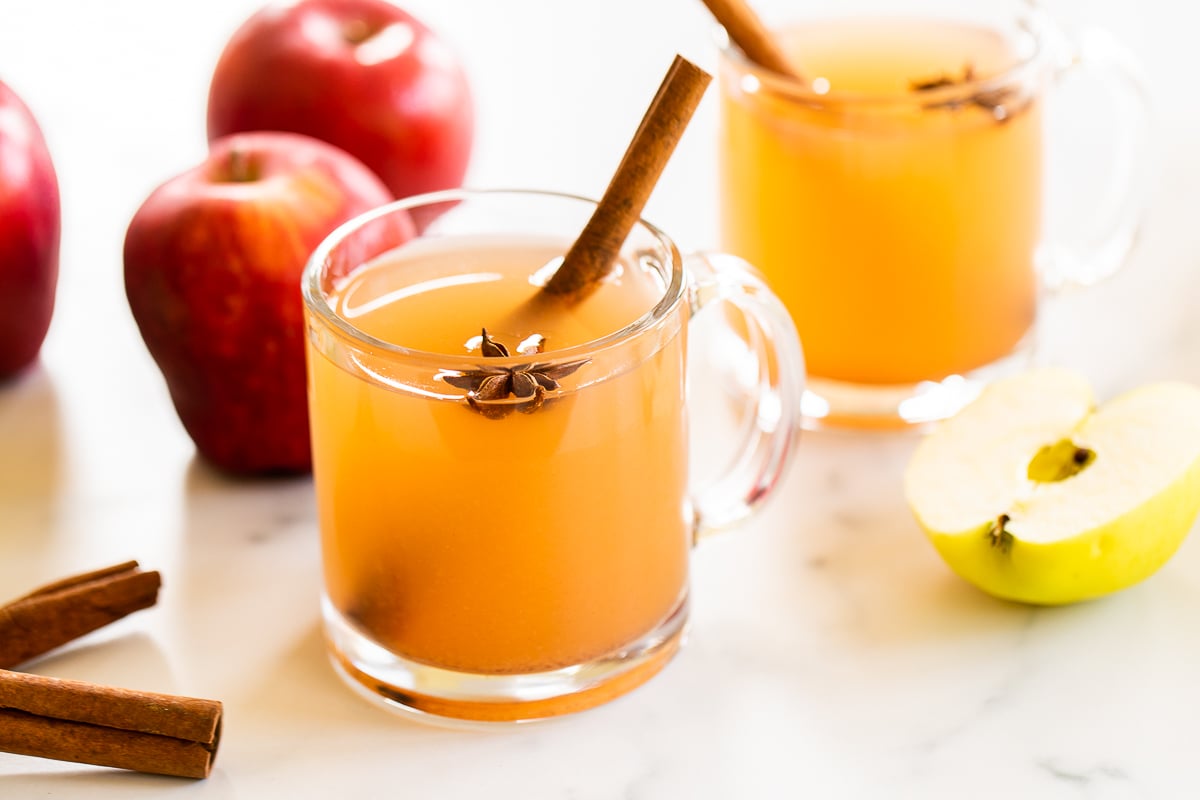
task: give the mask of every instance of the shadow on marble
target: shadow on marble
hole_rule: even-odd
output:
[[[240,703],[244,713],[252,714],[254,718],[275,725],[282,717],[294,721],[302,717],[321,723],[355,723],[390,722],[390,716],[355,695],[336,674],[328,659],[319,622],[314,620],[292,644],[289,649],[278,654],[273,663],[248,689],[245,702]],[[303,697],[305,702],[298,704],[296,699]]]
[[[66,769],[49,769],[44,766],[54,762],[30,758],[27,772],[0,776],[0,797],[109,797],[127,799],[174,796],[196,791],[195,781],[167,776],[154,775],[109,768],[71,765]],[[206,798],[231,798],[235,796],[233,787],[217,767],[211,776],[203,781]],[[7,785],[19,786],[23,795],[10,794]]]
[[[1029,623],[1030,607],[989,597],[949,570],[913,518],[903,495],[903,472],[921,434],[915,430],[890,433],[829,431],[809,434],[781,500],[764,511],[767,541],[752,569],[763,570],[775,587],[770,602],[783,614],[853,648],[902,649],[933,643],[1019,630]]]
[[[1029,624],[1033,610],[1028,606],[991,597],[959,577],[940,558],[916,525],[876,523],[867,535],[829,547],[818,562],[808,565],[834,593],[841,614],[836,636],[871,649],[904,649],[935,643],[1004,634],[1015,634]],[[889,517],[898,517],[906,509],[900,504]]]
[[[315,523],[315,508],[311,475],[286,475],[238,477],[219,471],[197,454],[193,456],[186,469],[183,488],[188,522],[188,538],[203,537],[207,540],[217,537],[231,537],[251,543],[264,543],[279,534]]]
[[[51,535],[54,530],[58,512],[58,500],[64,473],[60,402],[53,378],[39,362],[22,374],[0,384],[0,531],[7,545],[19,544],[22,548],[40,546],[48,549],[55,544]]]
[[[163,587],[172,594],[172,627],[181,634],[177,646],[190,668],[207,682],[236,693],[249,684],[256,684],[264,672],[272,672],[277,654],[291,648],[293,642],[315,624],[319,611],[319,554],[316,540],[311,481],[306,476],[281,479],[238,479],[222,474],[195,456],[182,476],[182,534],[178,544],[178,570]]]
[[[139,631],[123,634],[120,621],[65,645],[21,666],[21,670],[52,677],[77,680],[138,690],[174,694],[180,693],[180,687],[158,641],[152,635]]]
[[[453,735],[455,731],[420,722],[377,706],[354,692],[338,675],[329,661],[319,623],[315,622],[284,652],[280,653],[230,706],[243,722],[239,737],[248,748],[285,746],[272,744],[268,732],[286,729],[294,732],[308,730],[319,736],[322,731],[337,730],[346,732],[348,739],[386,736],[397,745],[405,741]],[[349,742],[340,744],[330,741],[329,748],[345,747],[350,752],[355,746]]]
[[[1200,316],[1190,311],[1178,318],[1167,343],[1168,351],[1164,358],[1166,365],[1162,377],[1200,384]],[[1200,297],[1200,263],[1196,263],[1189,271],[1190,279],[1182,295],[1191,298]]]

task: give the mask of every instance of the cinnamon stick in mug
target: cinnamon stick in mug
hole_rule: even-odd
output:
[[[707,72],[677,54],[648,108],[605,192],[588,222],[565,256],[563,262],[542,289],[545,294],[563,297],[570,302],[582,299],[608,274],[626,237],[638,219],[655,185],[712,78]]]
[[[11,668],[139,610],[154,606],[162,579],[157,571],[142,571],[135,560],[102,569],[70,577],[41,587],[0,608],[0,668]]]

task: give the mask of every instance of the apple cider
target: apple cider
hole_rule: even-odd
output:
[[[998,32],[952,22],[847,19],[800,25],[778,31],[779,40],[812,85],[804,91],[756,77],[729,57],[724,61],[720,155],[723,246],[759,267],[795,318],[811,376],[859,384],[908,384],[973,370],[1012,354],[1033,326],[1037,289],[1034,258],[1040,235],[1042,178],[1042,116],[1036,90],[988,82],[1021,61],[1012,44]]]
[[[493,236],[412,242],[368,262],[335,285],[330,304],[335,314],[369,337],[415,351],[431,365],[425,386],[388,374],[386,353],[376,362],[354,355],[338,357],[310,335],[310,410],[327,601],[350,626],[386,650],[412,662],[460,672],[505,675],[560,669],[613,654],[652,632],[684,602],[691,523],[686,504],[687,456],[683,395],[686,307],[678,309],[679,324],[639,357],[606,363],[600,346],[559,354],[618,331],[645,316],[665,295],[658,271],[626,263],[593,294],[578,304],[531,302],[538,290],[533,275],[565,250],[563,242]],[[483,397],[488,376],[513,382],[532,381],[544,389],[529,400],[489,408],[463,396]],[[513,355],[529,352],[544,341],[544,351],[514,371],[488,368],[497,344]]]

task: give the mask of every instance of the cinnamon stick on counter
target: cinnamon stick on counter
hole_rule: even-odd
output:
[[[610,270],[626,237],[640,216],[647,200],[707,87],[712,77],[697,66],[677,55],[647,111],[607,189],[580,235],[568,251],[562,264],[543,287],[543,294],[557,295],[571,302],[583,299]]]
[[[749,60],[762,67],[797,80],[802,80],[800,74],[777,43],[771,32],[747,3],[743,0],[702,0],[716,19],[725,30],[733,44],[737,46]]]
[[[0,668],[11,668],[134,612],[155,605],[162,578],[157,571],[143,572],[134,560],[99,570],[70,577],[42,587],[0,608]]]
[[[18,754],[189,778],[208,777],[220,741],[222,704],[214,701],[129,690],[0,670],[0,751]]]

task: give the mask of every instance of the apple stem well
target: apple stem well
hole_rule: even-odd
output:
[[[347,21],[342,28],[342,35],[347,44],[356,45],[362,44],[377,34],[381,27],[361,18],[354,18]]]
[[[261,167],[260,162],[244,151],[235,147],[229,151],[228,158],[225,164],[226,168],[223,175],[219,176],[224,182],[247,183],[258,181],[261,177]]]
[[[1069,439],[1063,439],[1055,443],[1041,447],[1031,460],[1027,468],[1027,479],[1040,483],[1057,482],[1073,477],[1087,468],[1095,461],[1096,455],[1094,451],[1076,444]]]

